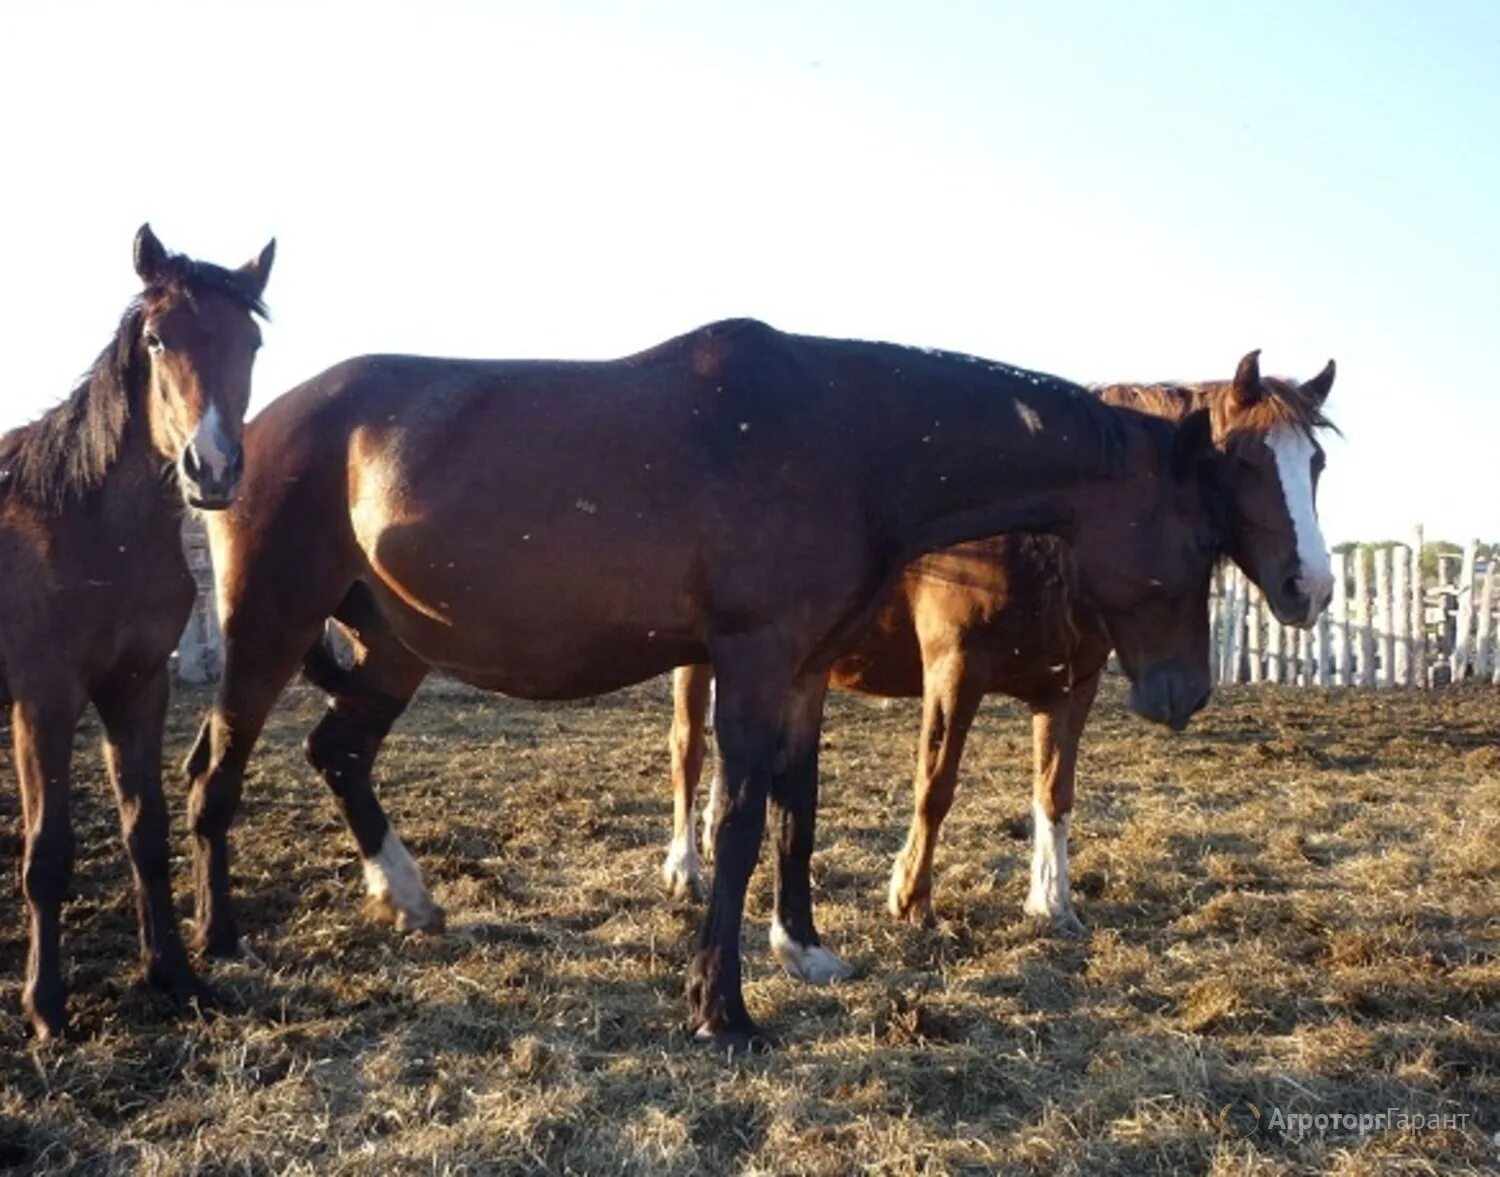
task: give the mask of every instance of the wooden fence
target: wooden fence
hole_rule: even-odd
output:
[[[1431,687],[1472,678],[1500,685],[1500,618],[1500,559],[1480,559],[1481,544],[1472,541],[1461,555],[1439,555],[1426,576],[1421,567],[1422,537],[1420,528],[1408,544],[1367,547],[1332,555],[1336,591],[1331,606],[1311,631],[1278,625],[1258,592],[1236,568],[1217,575],[1210,603],[1215,677],[1219,682],[1382,687],[1401,686]],[[201,591],[177,654],[177,674],[185,683],[202,684],[216,680],[222,665],[222,647],[213,596],[209,554],[201,523],[193,519],[184,529],[185,552]]]
[[[1217,575],[1210,604],[1215,681],[1239,683],[1271,682],[1306,686],[1433,687],[1466,680],[1500,684],[1496,608],[1500,606],[1500,559],[1480,559],[1481,543],[1472,540],[1460,555],[1437,554],[1430,570],[1423,572],[1421,529],[1405,544],[1362,546],[1332,556],[1335,589],[1332,604],[1310,631],[1277,624],[1260,594],[1237,569],[1229,568]]]

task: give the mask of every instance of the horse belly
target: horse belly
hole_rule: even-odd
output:
[[[492,526],[445,526],[441,520],[427,520],[419,527],[388,526],[362,543],[371,571],[371,586],[398,639],[431,666],[474,685],[523,698],[578,698],[618,689],[705,657],[698,595],[692,586],[692,555],[679,545],[634,543],[599,535],[586,524],[561,523],[529,533],[497,519]]]

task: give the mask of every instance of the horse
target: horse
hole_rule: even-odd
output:
[[[370,768],[381,742],[430,669],[487,690],[530,699],[573,699],[612,691],[692,662],[710,661],[719,676],[719,732],[730,803],[715,840],[719,867],[685,986],[694,1034],[735,1049],[759,1040],[741,991],[740,935],[744,896],[771,806],[777,831],[777,928],[803,953],[821,952],[809,894],[817,751],[827,667],[867,622],[901,568],[924,552],[1013,529],[1116,537],[1098,577],[1137,710],[1180,726],[1209,694],[1206,590],[1220,535],[1217,458],[1206,412],[1175,425],[1100,401],[1069,381],[987,360],[890,344],[789,335],[751,319],[713,323],[629,357],[601,362],[459,360],[378,354],[344,361],[277,399],[247,426],[245,492],[208,526],[225,647],[225,671],[188,762],[199,943],[207,954],[234,954],[239,936],[228,890],[228,833],[250,752],[271,706],[299,667],[332,698],[307,742],[307,757],[333,791],[358,846],[371,899],[404,928],[438,928],[444,918],[370,788]],[[353,667],[340,666],[324,646],[330,617],[353,638]]]
[[[196,590],[181,547],[183,509],[220,510],[234,499],[242,467],[241,435],[260,330],[255,321],[274,257],[274,240],[252,261],[234,271],[168,251],[146,224],[134,239],[134,268],[144,287],[126,308],[113,337],[69,396],[33,422],[0,436],[0,701],[10,706],[14,756],[23,802],[24,844],[21,884],[29,914],[30,945],[21,1004],[31,1027],[44,1040],[66,1029],[65,990],[61,973],[60,908],[71,881],[74,847],[69,811],[69,771],[74,732],[85,705],[92,701],[102,722],[105,763],[114,788],[135,883],[141,956],[148,982],[183,1002],[208,996],[189,965],[172,906],[161,759],[171,657],[190,614]]]
[[[941,826],[954,798],[965,739],[985,693],[1003,693],[1028,705],[1033,715],[1034,762],[1032,875],[1024,912],[1066,936],[1084,932],[1071,903],[1067,851],[1079,743],[1111,645],[1109,627],[1090,604],[1089,564],[1050,537],[1002,536],[966,544],[921,558],[906,569],[869,630],[830,670],[833,686],[879,697],[924,699],[916,765],[915,808],[907,840],[894,865],[888,892],[888,909],[899,919],[932,924],[932,865]],[[1225,551],[1263,591],[1278,621],[1310,627],[1331,598],[1333,582],[1316,512],[1316,491],[1325,458],[1314,431],[1330,424],[1322,411],[1336,374],[1333,362],[1304,383],[1260,375],[1257,351],[1243,358],[1233,380],[1192,384],[1112,384],[1095,389],[1102,400],[1178,421],[1196,409],[1210,412],[1215,444],[1223,456],[1233,517]],[[711,667],[679,667],[673,681],[674,711],[669,746],[674,807],[673,835],[661,873],[674,895],[702,894],[701,866],[693,837],[694,797],[704,761],[712,682]],[[704,847],[708,853],[717,805],[714,787],[704,813]],[[794,976],[803,976],[803,962],[793,956],[782,961]]]

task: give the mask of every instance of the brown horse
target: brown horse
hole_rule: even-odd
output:
[[[300,663],[333,697],[307,752],[338,798],[364,860],[368,888],[406,926],[435,926],[442,917],[369,786],[375,751],[429,669],[524,699],[571,699],[610,691],[693,661],[710,661],[720,677],[719,737],[726,765],[728,812],[718,831],[715,888],[686,986],[697,1032],[743,1045],[755,1029],[741,996],[739,943],[743,898],[771,803],[777,835],[777,923],[789,940],[816,949],[808,874],[816,800],[816,760],[827,666],[868,621],[900,569],[922,552],[1016,528],[1116,537],[1096,575],[1139,711],[1181,725],[1209,693],[1205,589],[1218,548],[1217,467],[1206,413],[1179,427],[1104,403],[1063,380],[965,356],[783,334],[752,320],[713,324],[626,359],[604,363],[494,362],[379,356],[346,361],[278,399],[246,429],[247,482],[239,503],[209,523],[226,647],[226,673],[188,764],[197,862],[199,935],[207,952],[232,954],[239,938],[229,904],[227,836],[248,756],[270,708]],[[324,653],[321,634],[332,615],[356,638],[356,666],[344,672]]]
[[[900,918],[931,922],[931,867],[941,825],[952,803],[965,738],[984,694],[998,692],[1019,699],[1033,711],[1035,756],[1033,872],[1025,911],[1072,935],[1083,930],[1071,907],[1066,843],[1079,742],[1111,644],[1107,622],[1091,606],[1090,559],[1046,537],[1009,536],[983,540],[924,557],[908,567],[864,638],[832,666],[831,681],[842,688],[883,697],[924,697],[923,724],[917,755],[915,812],[906,845],[896,861],[889,890],[889,909]],[[1232,518],[1226,550],[1265,593],[1279,620],[1309,626],[1331,598],[1332,580],[1315,510],[1315,491],[1323,460],[1313,430],[1327,423],[1321,411],[1334,379],[1334,364],[1305,384],[1260,377],[1256,352],[1244,358],[1233,381],[1187,385],[1110,385],[1097,390],[1103,399],[1176,420],[1199,408],[1210,411],[1216,446],[1224,456]],[[692,831],[694,798],[704,759],[712,670],[699,666],[680,668],[674,678],[674,718],[670,742],[675,829],[662,874],[676,894],[701,890],[701,873]],[[706,850],[717,804],[712,794],[703,821]],[[805,961],[790,957],[787,970],[808,980]]]
[[[254,261],[234,271],[168,253],[146,225],[135,238],[134,262],[145,290],[128,306],[112,340],[68,399],[33,423],[0,437],[0,701],[11,703],[12,737],[26,823],[22,883],[30,917],[30,950],[23,993],[23,1009],[40,1037],[60,1034],[65,1026],[65,995],[60,962],[60,909],[71,878],[74,843],[69,814],[69,770],[75,728],[84,707],[92,700],[103,724],[105,754],[135,879],[142,956],[149,981],[181,999],[200,995],[173,914],[160,761],[169,686],[168,663],[190,613],[195,591],[180,544],[183,504],[220,509],[233,498],[242,464],[240,438],[260,331],[254,320],[274,256],[273,242]]]

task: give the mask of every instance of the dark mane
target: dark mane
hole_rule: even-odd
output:
[[[118,456],[132,413],[136,410],[139,379],[137,347],[147,307],[174,296],[191,300],[212,293],[229,299],[247,312],[266,317],[265,307],[245,275],[174,253],[163,260],[161,279],[132,300],[121,319],[114,336],[66,398],[32,422],[0,436],[0,494],[12,492],[45,510],[60,510],[71,499],[98,489]]]

